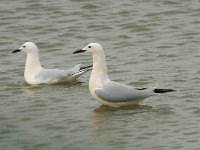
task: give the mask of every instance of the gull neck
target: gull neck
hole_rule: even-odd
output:
[[[37,51],[33,51],[35,52],[27,53],[27,55],[25,69],[25,74],[34,75],[36,73],[42,68],[39,60],[38,53]]]
[[[105,57],[103,49],[102,51],[98,51],[98,53],[95,53],[92,55],[93,59],[93,68],[91,76],[91,78],[97,82],[99,81],[102,82],[106,81],[108,79],[107,72],[107,67]]]

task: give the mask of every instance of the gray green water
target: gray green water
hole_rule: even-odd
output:
[[[200,0],[154,0],[150,1],[144,0],[103,0],[99,1],[95,0],[33,0],[0,0],[0,7],[0,97],[0,150],[80,150],[84,149],[97,150],[150,150],[167,150],[172,149],[181,150],[185,149],[200,150],[200,32]],[[87,65],[92,64],[91,57],[85,54],[72,55],[73,51],[80,48],[91,42],[99,42],[104,46],[109,72],[110,79],[138,87],[157,85],[162,88],[170,88],[177,89],[177,92],[152,97],[145,100],[138,106],[120,109],[114,109],[103,107],[92,98],[88,89],[89,72],[80,78],[78,82],[68,85],[63,84],[51,85],[43,85],[36,87],[32,87],[24,82],[23,73],[26,55],[22,53],[11,54],[11,51],[17,48],[27,41],[32,41],[38,45],[41,62],[47,68],[67,68],[79,63]]]

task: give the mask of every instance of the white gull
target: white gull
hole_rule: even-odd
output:
[[[91,43],[82,49],[75,51],[74,54],[77,53],[88,52],[92,54],[93,60],[93,69],[90,77],[89,84],[89,89],[92,96],[98,101],[104,105],[107,105],[113,107],[118,107],[128,105],[136,104],[145,99],[149,97],[158,93],[162,93],[171,92],[175,90],[169,89],[157,89],[156,87],[142,88],[138,88],[134,87],[124,84],[112,81],[108,78],[107,71],[107,67],[103,48],[102,47],[99,43]]]
[[[46,69],[42,67],[39,60],[38,51],[38,47],[32,42],[26,42],[19,48],[13,51],[12,53],[14,53],[22,51],[27,53],[27,56],[26,61],[24,74],[25,80],[28,84],[36,85],[37,84],[53,84],[61,82],[70,82],[75,80],[81,75],[88,71],[91,66],[83,67],[81,67],[81,64],[79,64],[74,67],[70,69],[63,70],[57,69]]]

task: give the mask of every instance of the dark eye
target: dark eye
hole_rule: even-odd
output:
[[[88,46],[88,48],[91,48],[91,46]]]
[[[26,46],[23,46],[24,49]]]

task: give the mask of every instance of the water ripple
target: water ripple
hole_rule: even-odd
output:
[[[184,0],[147,1],[143,0],[111,1],[90,1],[72,0],[44,1],[20,1],[2,0],[0,6],[1,56],[1,73],[0,78],[1,88],[0,93],[1,97],[0,106],[0,140],[0,146],[6,149],[106,149],[153,149],[157,150],[164,149],[199,149],[199,144],[199,90],[199,52],[200,46],[199,35],[199,1],[195,0],[191,2]],[[105,49],[109,75],[114,80],[131,85],[144,87],[157,84],[159,88],[174,88],[176,92],[148,98],[138,105],[118,109],[101,106],[91,96],[88,89],[89,72],[80,78],[78,83],[68,85],[64,84],[32,86],[26,84],[23,76],[25,61],[25,53],[11,54],[11,51],[17,48],[25,41],[32,41],[38,44],[41,63],[48,68],[68,68],[78,63],[89,64],[93,63],[89,54],[72,55],[73,51],[80,48],[91,42],[100,42]]]

